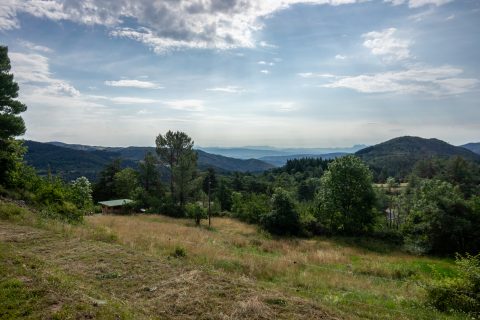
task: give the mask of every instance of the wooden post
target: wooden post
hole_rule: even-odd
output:
[[[211,213],[210,209],[211,197],[210,199],[211,195],[211,183],[210,178],[209,176],[208,187],[208,213],[209,227],[211,227]]]

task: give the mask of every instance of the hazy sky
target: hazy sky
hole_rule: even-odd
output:
[[[480,140],[480,1],[476,0],[205,0],[0,0],[0,44],[8,46],[14,74],[20,85],[20,99],[29,106],[23,116],[27,125],[26,139],[115,146],[153,145],[155,136],[170,129],[186,131],[201,146],[232,146],[255,145],[325,147],[376,143],[401,135],[435,137],[457,144]]]

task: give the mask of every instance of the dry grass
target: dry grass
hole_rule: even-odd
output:
[[[252,280],[244,277],[229,276],[197,265],[191,265],[181,258],[173,258],[130,248],[120,244],[96,240],[101,229],[95,228],[91,231],[84,231],[85,227],[53,224],[41,229],[0,221],[0,298],[9,296],[9,301],[0,301],[0,318],[16,318],[22,314],[31,319],[297,319],[310,314],[312,319],[335,319],[320,306],[305,299],[293,298],[273,289],[262,288]],[[281,304],[271,303],[282,300]]]
[[[437,259],[421,258],[394,251],[387,254],[368,250],[359,246],[346,245],[341,241],[322,239],[273,239],[261,232],[254,226],[245,224],[229,218],[214,218],[213,229],[195,227],[192,221],[184,219],[175,219],[158,215],[122,216],[99,216],[88,217],[88,223],[94,226],[106,228],[110,232],[117,235],[119,242],[135,250],[159,256],[169,256],[177,247],[185,249],[186,257],[181,262],[193,266],[199,266],[223,272],[236,277],[245,277],[268,288],[280,289],[286,294],[309,298],[329,307],[332,311],[345,317],[350,316],[353,305],[360,318],[407,318],[430,319],[433,311],[423,307],[424,290],[415,283],[432,278],[432,272],[447,273],[454,272],[451,262]],[[258,307],[255,300],[248,300],[239,305],[236,314],[243,314]],[[450,316],[438,314],[437,318],[447,318]],[[268,307],[263,312],[268,315]]]

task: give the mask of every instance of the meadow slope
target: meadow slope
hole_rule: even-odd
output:
[[[159,215],[123,216],[88,216],[85,224],[76,226],[32,218],[27,219],[0,221],[0,319],[88,319],[92,318],[107,319],[433,319],[463,319],[462,315],[439,313],[423,304],[425,294],[422,284],[435,277],[452,276],[456,272],[452,261],[406,255],[373,241],[355,242],[351,239],[274,239],[253,227],[228,218],[214,218],[212,229],[195,227],[190,220],[174,219]]]

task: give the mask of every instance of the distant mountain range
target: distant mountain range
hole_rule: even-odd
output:
[[[353,153],[366,147],[366,145],[356,145],[352,147],[338,148],[278,148],[266,146],[252,146],[232,148],[214,147],[201,147],[197,148],[206,152],[220,155],[242,159],[264,159],[267,157],[278,157],[282,156],[295,157],[309,157],[337,153]]]
[[[461,146],[461,147],[465,148],[477,154],[480,154],[480,143],[469,143]]]
[[[480,155],[473,152],[463,147],[459,147],[451,145],[439,139],[426,139],[418,137],[405,136],[397,138],[372,146],[368,147],[354,153],[368,164],[377,177],[385,178],[389,176],[404,178],[410,173],[417,161],[434,157],[448,158],[456,156],[460,156],[467,160],[476,161],[480,161]]]
[[[409,174],[417,161],[423,159],[433,157],[445,157],[460,156],[468,160],[480,161],[480,143],[471,143],[458,147],[437,139],[428,139],[406,136],[397,138],[372,146],[361,149],[365,145],[359,145],[349,148],[296,148],[284,149],[268,147],[224,148],[203,148],[197,151],[199,168],[203,170],[211,166],[219,173],[240,172],[261,172],[276,167],[284,165],[287,160],[298,158],[320,158],[328,159],[340,157],[353,152],[370,166],[377,178],[384,178],[391,176],[402,178]],[[107,147],[93,146],[55,142],[43,143],[32,141],[25,141],[28,151],[24,159],[41,174],[47,174],[48,170],[53,174],[60,175],[67,181],[83,175],[95,181],[99,172],[109,163],[117,158],[122,158],[123,166],[136,168],[147,152],[155,153],[155,147]],[[225,154],[235,155],[241,159],[225,156]],[[218,152],[223,154],[214,154],[210,152]],[[252,158],[245,159],[248,155]],[[325,152],[334,150],[337,152]]]
[[[103,147],[73,144],[67,144],[60,142],[54,142],[44,143],[32,141],[25,141],[25,145],[28,149],[25,159],[27,163],[35,168],[42,175],[46,175],[49,170],[53,174],[61,176],[66,180],[71,180],[81,176],[85,176],[93,181],[97,179],[99,172],[109,163],[115,159],[122,158],[122,166],[136,168],[140,160],[142,160],[147,152],[151,152],[155,153],[155,148],[151,147]],[[198,158],[198,165],[200,169],[205,169],[211,167],[220,173],[225,173],[237,171],[242,172],[261,172],[274,167],[274,165],[255,159],[244,160],[231,158],[219,155],[210,154],[201,150],[197,150]]]

